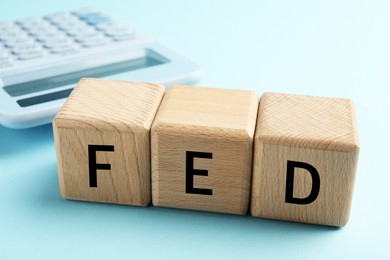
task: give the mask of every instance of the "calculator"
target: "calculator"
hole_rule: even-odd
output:
[[[199,66],[161,45],[150,37],[146,36],[125,24],[112,18],[105,13],[92,9],[81,9],[70,12],[55,13],[40,17],[27,18],[11,22],[0,22],[0,124],[10,128],[27,128],[51,122],[54,116],[59,110],[77,82],[83,77],[93,77],[132,81],[161,83],[168,87],[171,83],[188,84],[196,83],[202,76],[202,71]]]

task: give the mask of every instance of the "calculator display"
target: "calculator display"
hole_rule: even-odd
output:
[[[90,68],[60,75],[50,77],[27,82],[11,85],[4,87],[4,89],[10,96],[15,97],[19,96],[33,93],[45,90],[52,89],[68,85],[77,83],[80,79],[84,77],[97,78],[104,77],[121,73],[130,71],[149,67],[159,65],[165,63],[165,61],[159,60],[149,56],[146,56],[134,59],[111,64],[107,64],[102,66]]]

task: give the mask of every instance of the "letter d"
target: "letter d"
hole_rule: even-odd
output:
[[[286,191],[285,202],[295,204],[309,204],[316,200],[318,196],[320,189],[320,177],[318,171],[311,165],[307,163],[295,161],[287,161],[287,170],[286,187]],[[294,178],[295,168],[301,168],[307,170],[311,174],[312,182],[312,188],[310,194],[305,198],[297,198],[293,197],[294,182]]]

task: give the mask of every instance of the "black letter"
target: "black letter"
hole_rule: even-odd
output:
[[[302,204],[309,204],[313,202],[317,197],[319,193],[320,187],[320,179],[318,171],[311,165],[303,162],[291,161],[287,161],[287,169],[286,192],[285,203]],[[294,172],[294,168],[302,168],[307,170],[311,174],[312,180],[312,189],[309,195],[305,198],[293,198]]]
[[[97,164],[96,161],[96,151],[108,151],[113,152],[114,150],[114,146],[110,145],[88,145],[88,149],[89,169],[89,173],[90,187],[97,187],[97,171],[98,169],[103,170],[111,170],[111,165],[109,164]]]
[[[186,151],[186,193],[199,194],[208,195],[212,195],[212,189],[208,189],[196,188],[193,187],[193,176],[195,175],[204,176],[208,176],[208,171],[206,170],[194,169],[194,160],[193,162],[194,157],[201,158],[212,159],[212,153]]]

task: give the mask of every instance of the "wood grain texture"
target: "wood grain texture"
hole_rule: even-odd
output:
[[[53,125],[58,165],[58,170],[61,194],[65,198],[70,199],[133,205],[147,205],[151,202],[150,157],[150,128],[164,93],[164,89],[161,85],[97,79],[81,79],[53,121]],[[111,164],[111,170],[97,170],[97,187],[89,187],[88,145],[114,145],[114,152],[96,151],[96,164]]]
[[[266,93],[261,97],[255,137],[251,207],[251,212],[253,216],[335,226],[342,226],[347,223],[351,206],[352,196],[359,149],[354,109],[351,101],[346,99],[329,98],[282,94]],[[317,198],[309,204],[300,204],[286,203],[285,199],[286,193],[287,160],[305,162],[315,167],[320,177],[320,188]],[[293,196],[299,198],[306,198],[312,189],[312,178],[306,169],[296,168],[295,173]]]
[[[252,91],[217,89],[176,85],[171,87],[166,93],[157,114],[151,130],[152,154],[152,199],[154,205],[159,206],[238,214],[246,214],[249,204],[253,145],[253,141],[258,105],[258,96],[256,92]],[[186,151],[212,153],[212,159],[200,158],[194,158],[194,169],[208,170],[208,176],[193,175],[193,188],[212,189],[212,195],[186,193]]]

